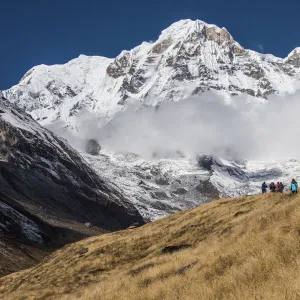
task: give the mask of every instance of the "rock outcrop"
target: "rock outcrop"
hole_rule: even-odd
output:
[[[91,139],[87,141],[85,149],[88,154],[95,155],[99,155],[99,153],[101,149],[101,147],[99,143],[94,139]]]

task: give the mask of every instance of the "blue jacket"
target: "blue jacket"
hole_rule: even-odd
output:
[[[298,189],[298,184],[296,183],[291,183],[291,190],[293,191],[297,191]]]
[[[267,188],[267,184],[262,184],[262,190],[266,190]]]

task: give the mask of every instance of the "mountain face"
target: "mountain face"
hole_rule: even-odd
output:
[[[102,179],[100,174],[96,174],[80,155],[63,140],[54,134],[40,126],[30,115],[26,114],[2,96],[0,102],[0,229],[1,243],[0,262],[4,261],[4,266],[1,262],[0,275],[16,270],[24,265],[25,258],[36,263],[43,255],[41,249],[46,247],[50,249],[92,234],[93,229],[87,229],[85,223],[91,223],[96,231],[102,230],[107,231],[125,228],[136,222],[143,223],[142,217],[130,202],[121,195],[113,186]]]
[[[284,59],[247,50],[237,43],[226,29],[207,24],[201,21],[181,20],[163,31],[156,42],[144,43],[129,51],[124,51],[115,59],[81,56],[64,65],[47,66],[43,65],[35,67],[25,74],[18,85],[5,92],[7,97],[31,114],[33,118],[43,124],[48,124],[52,121],[60,119],[70,125],[74,125],[74,116],[85,110],[102,117],[112,118],[115,113],[123,109],[128,101],[134,101],[141,102],[147,105],[155,106],[164,101],[178,101],[192,95],[198,95],[209,90],[213,90],[227,97],[245,93],[261,99],[268,99],[268,95],[291,93],[300,88],[300,48],[296,49]]]
[[[224,99],[242,94],[265,101],[270,95],[292,93],[300,88],[300,47],[296,49],[283,59],[245,49],[237,43],[226,29],[207,24],[201,21],[182,20],[172,25],[161,33],[157,41],[149,43],[145,42],[130,51],[124,51],[115,59],[81,56],[63,65],[48,66],[44,65],[35,67],[25,74],[19,84],[4,92],[7,98],[23,109],[42,125],[48,125],[57,120],[72,129],[79,130],[78,117],[87,112],[105,122],[113,119],[116,113],[124,110],[129,103],[141,103],[148,106],[157,107],[164,102],[180,101],[190,96],[196,96],[210,90],[222,95]],[[93,179],[96,173],[113,187],[115,191],[129,199],[144,217],[154,219],[185,208],[194,206],[221,197],[232,197],[241,194],[258,193],[261,181],[280,180],[287,184],[297,169],[298,162],[288,161],[268,163],[237,162],[236,159],[225,160],[209,155],[198,158],[157,159],[149,161],[135,154],[123,153],[113,153],[106,149],[101,149],[100,154],[92,155],[81,153],[93,169]]]
[[[230,198],[242,195],[250,195],[260,193],[262,182],[283,182],[285,186],[285,191],[289,191],[289,182],[296,174],[300,174],[300,160],[270,161],[247,161],[227,160],[211,155],[200,155],[195,158],[191,157],[167,158],[163,159],[147,160],[135,154],[129,153],[116,153],[103,149],[98,156],[81,153],[97,173],[102,175],[109,182],[113,182],[116,188],[129,199],[146,219],[154,220],[160,217],[166,216],[175,212],[195,207],[219,198]]]

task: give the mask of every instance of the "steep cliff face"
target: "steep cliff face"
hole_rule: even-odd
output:
[[[1,96],[0,103],[0,232],[3,250],[0,254],[1,260],[12,251],[16,251],[22,245],[33,245],[39,249],[44,246],[55,247],[91,234],[93,230],[86,230],[84,224],[88,222],[94,226],[96,231],[102,230],[107,231],[125,228],[136,222],[143,223],[142,218],[134,206],[109,184],[100,178],[100,174],[95,173],[78,153],[68,145],[65,141],[43,128],[29,116]]]
[[[64,141],[35,122],[30,115],[25,114],[6,100],[2,100],[0,104],[0,137],[1,179],[4,183],[2,187],[6,184],[13,188],[16,192],[25,196],[32,205],[40,205],[46,209],[54,216],[58,213],[74,220],[83,221],[90,221],[100,226],[111,228],[120,228],[128,226],[132,222],[139,221],[140,217],[134,207],[115,190],[110,185],[105,183],[87,164],[79,154]]]
[[[139,46],[129,51],[124,51],[115,59],[81,56],[64,65],[47,66],[43,65],[35,67],[24,75],[19,84],[5,92],[9,98],[23,108],[42,124],[47,124],[56,119],[61,119],[74,127],[74,116],[85,110],[109,119],[113,117],[116,112],[120,111],[129,100],[141,102],[147,105],[155,106],[164,101],[179,101],[191,95],[197,95],[209,90],[213,90],[227,97],[245,93],[263,100],[273,93],[278,94],[291,93],[300,88],[300,52],[298,47],[287,58],[283,59],[245,49],[237,43],[226,29],[200,21],[183,20],[175,23],[161,33],[157,41],[149,43],[144,42]]]

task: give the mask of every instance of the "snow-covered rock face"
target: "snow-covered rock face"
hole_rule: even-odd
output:
[[[143,43],[139,46],[129,51],[124,51],[115,59],[81,56],[64,65],[47,66],[43,65],[35,67],[25,74],[18,85],[5,92],[7,97],[31,114],[33,118],[43,124],[48,124],[54,120],[61,119],[68,124],[76,127],[73,121],[74,116],[84,110],[109,119],[117,112],[123,109],[129,99],[134,99],[148,105],[155,106],[164,101],[178,101],[192,95],[197,95],[209,90],[214,90],[224,95],[236,95],[244,93],[263,99],[267,99],[269,95],[276,93],[280,94],[291,93],[300,88],[300,48],[295,49],[287,58],[282,59],[245,49],[237,43],[226,29],[207,24],[201,21],[182,20],[172,25],[161,33],[157,41],[153,43]]]
[[[300,68],[300,48],[297,48],[289,54],[285,61],[285,63],[293,66],[297,68]]]
[[[112,182],[116,188],[130,200],[145,218],[153,220],[181,210],[188,209],[219,198],[236,197],[242,195],[260,194],[262,182],[283,182],[287,190],[291,179],[300,172],[300,160],[292,160],[272,162],[265,162],[225,160],[211,155],[201,155],[196,158],[185,158],[146,160],[139,156],[131,153],[116,153],[102,149],[99,156],[83,154],[85,158],[95,170],[108,181]]]

